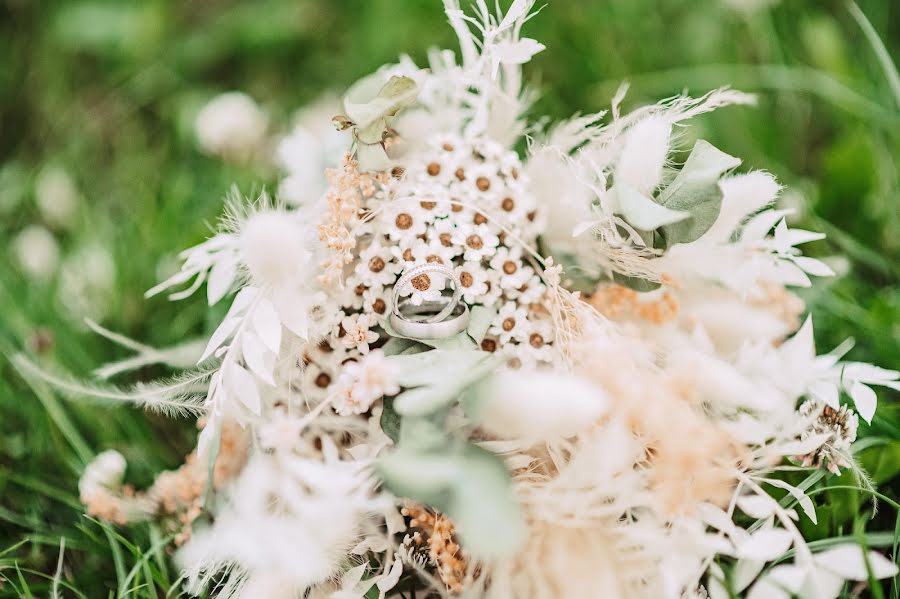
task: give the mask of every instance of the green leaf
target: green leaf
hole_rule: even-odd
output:
[[[419,344],[413,340],[399,337],[391,337],[381,348],[382,352],[387,356],[401,354],[413,347]]]
[[[471,372],[490,358],[491,354],[477,350],[434,350],[410,355],[396,355],[386,358],[396,370],[396,379],[399,384],[404,387],[433,386],[448,378],[458,377],[464,373]]]
[[[475,305],[470,310],[470,321],[467,330],[468,335],[475,343],[480,345],[486,335],[491,323],[497,312],[495,308],[479,305]]]
[[[376,73],[357,81],[348,91],[343,100],[345,113],[359,128],[366,129],[372,125],[397,114],[402,108],[415,102],[419,90],[416,82],[408,77],[393,76],[385,82],[382,75]]]
[[[456,399],[461,392],[459,385],[436,384],[427,386],[416,387],[403,392],[395,398],[395,408],[398,414],[405,416],[418,416],[430,414],[444,407]]]
[[[385,321],[382,326],[387,334],[392,337],[412,340],[436,349],[445,350],[474,350],[478,349],[478,345],[465,330],[454,337],[439,339],[418,339],[404,336],[394,330],[389,321]]]
[[[445,432],[444,428],[447,412],[442,411],[424,415],[414,415],[402,417],[398,443],[404,451],[413,451],[417,453],[428,452],[447,452],[450,442]]]
[[[419,501],[447,514],[455,523],[465,548],[482,560],[506,555],[517,549],[524,537],[525,529],[520,510],[512,492],[508,473],[502,462],[491,453],[473,445],[452,447],[449,452],[431,453],[410,450],[403,447],[381,458],[378,464],[378,471],[387,489],[396,495]]]
[[[519,506],[514,497],[506,468],[497,456],[474,445],[468,445],[463,456],[465,474],[455,487],[447,512],[458,528],[462,542],[468,550],[481,559],[489,559],[508,555],[516,550],[525,539],[525,527]]]
[[[697,239],[710,228],[717,218],[721,209],[722,195],[718,182],[722,175],[738,166],[741,161],[719,150],[704,140],[698,140],[682,169],[673,181],[657,198],[657,202],[668,209],[690,213],[690,218],[662,226],[662,230],[667,247],[680,243],[688,243]]]
[[[383,407],[380,419],[380,425],[384,433],[396,444],[399,442],[401,426],[401,418],[393,408],[393,398],[385,398],[383,402]]]
[[[463,476],[462,467],[457,456],[452,454],[426,453],[410,450],[402,447],[397,450],[389,453],[379,459],[377,468],[380,477],[389,491],[395,495],[415,500],[445,511],[450,502],[454,484]]]
[[[627,276],[617,272],[613,272],[613,280],[617,283],[639,292],[648,292],[658,289],[661,285],[659,283],[638,277]]]

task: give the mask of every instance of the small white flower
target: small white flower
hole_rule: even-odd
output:
[[[429,242],[439,242],[447,247],[452,247],[454,250],[454,255],[462,254],[463,250],[462,245],[454,243],[453,239],[454,233],[458,228],[457,221],[455,217],[436,219],[428,229],[427,234]]]
[[[341,376],[339,396],[334,408],[341,415],[354,414],[360,414],[368,411],[372,404],[386,395],[394,395],[400,392],[400,388],[395,379],[396,375],[392,366],[388,361],[381,350],[374,350],[357,362],[350,362],[345,365]]]
[[[377,287],[369,287],[363,294],[363,310],[369,313],[381,322],[390,315],[392,308],[392,287]]]
[[[515,245],[512,249],[500,246],[490,261],[490,267],[496,271],[499,275],[499,283],[501,288],[505,290],[515,290],[521,287],[532,277],[534,273],[531,267],[523,263],[521,247]]]
[[[455,268],[455,273],[460,283],[463,300],[469,304],[473,304],[481,302],[482,298],[488,291],[488,274],[479,262],[467,262]]]
[[[522,270],[526,269],[532,273],[529,278],[517,288],[506,290],[505,295],[511,299],[514,299],[522,305],[529,305],[539,303],[543,298],[547,289],[538,275],[534,274],[530,266],[525,266]]]
[[[361,309],[364,303],[364,295],[369,286],[354,274],[345,279],[343,288],[339,292],[335,294],[338,303],[346,309],[358,310]]]
[[[424,302],[434,302],[439,300],[447,282],[446,278],[436,273],[424,273],[415,277],[400,290],[400,296],[410,296],[410,303],[416,306],[420,305]],[[409,268],[425,264],[425,262],[413,263]]]
[[[396,199],[388,204],[382,213],[381,220],[383,224],[383,229],[390,239],[394,241],[401,241],[413,239],[425,233],[428,220],[423,210],[418,203],[404,199]]]
[[[501,307],[490,328],[489,333],[498,337],[501,344],[507,343],[512,339],[516,339],[522,341],[527,340],[530,329],[526,308],[520,307],[515,301],[508,301]]]
[[[355,348],[361,353],[366,355],[369,351],[369,344],[375,342],[380,336],[369,328],[374,324],[374,320],[370,314],[357,314],[344,317],[341,321],[341,326],[345,333],[341,338],[344,345],[349,348]]]
[[[355,272],[362,283],[369,287],[389,285],[395,281],[401,266],[393,259],[391,247],[384,246],[376,240],[360,254],[359,261],[355,268]]]
[[[334,389],[338,381],[335,374],[337,367],[333,370],[323,364],[315,362],[311,362],[304,367],[300,387],[303,391],[304,399],[309,402],[317,402],[325,399]]]
[[[268,122],[267,117],[252,98],[241,92],[227,92],[215,97],[200,110],[195,121],[195,132],[202,150],[209,154],[221,156],[227,160],[240,161],[248,160],[264,141]]]
[[[464,246],[464,259],[468,261],[477,261],[493,256],[499,244],[499,237],[484,223],[479,225],[469,226],[462,226],[458,228],[453,237],[453,242]]]
[[[302,418],[286,414],[280,414],[263,423],[260,428],[259,435],[260,446],[265,449],[283,453],[292,451],[300,439],[305,424]]]

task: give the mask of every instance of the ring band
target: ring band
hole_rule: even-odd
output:
[[[425,302],[418,306],[413,305],[407,301],[403,301],[390,316],[390,324],[396,332],[406,337],[417,339],[441,339],[455,336],[467,328],[470,316],[468,307],[465,303],[437,302]],[[430,322],[426,320],[416,320],[409,317],[424,313],[430,313],[439,307],[443,309],[438,314],[446,310],[447,306],[451,306],[450,318],[437,322]]]
[[[461,298],[462,292],[461,284],[453,271],[448,267],[440,263],[435,262],[418,265],[403,273],[394,285],[392,314],[401,319],[419,322],[435,323],[442,322],[454,312]],[[454,288],[454,293],[452,297],[439,312],[422,319],[411,319],[401,313],[399,308],[401,291],[417,277],[429,274],[438,274],[452,281]]]

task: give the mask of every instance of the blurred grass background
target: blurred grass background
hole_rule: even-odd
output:
[[[167,345],[208,332],[213,323],[201,295],[179,304],[142,297],[179,250],[203,239],[219,214],[225,192],[234,181],[246,192],[273,185],[275,173],[257,167],[228,165],[198,153],[192,127],[197,109],[218,91],[245,90],[267,109],[274,129],[287,129],[292,111],[408,52],[421,63],[428,46],[457,47],[437,0],[209,0],[190,2],[167,0],[0,0],[0,353],[24,349],[81,377],[123,352],[84,329],[85,315],[150,345]],[[841,274],[803,294],[814,313],[820,352],[852,336],[858,341],[851,358],[900,368],[900,162],[900,100],[875,46],[843,0],[554,0],[525,29],[548,46],[526,70],[543,92],[533,114],[556,118],[606,108],[619,82],[630,79],[629,107],[685,91],[698,94],[723,84],[759,94],[759,108],[730,108],[698,119],[689,133],[778,176],[802,226],[827,232],[829,240],[809,246],[816,256],[844,255],[830,263]],[[129,480],[143,487],[159,469],[176,466],[193,442],[192,426],[128,410],[67,403],[48,388],[26,384],[4,357],[0,362],[0,597],[48,596],[63,535],[67,541],[60,585],[63,596],[164,596],[177,576],[158,547],[162,534],[148,525],[116,530],[86,519],[77,500],[77,479],[86,460],[104,448],[117,448],[129,461]],[[884,502],[875,517],[867,497],[851,489],[817,491],[821,526],[807,532],[814,540],[853,534],[897,556],[897,503]],[[895,395],[884,392],[862,457],[883,496],[896,502],[900,456],[900,412]],[[14,252],[21,234],[36,223],[49,230],[59,247],[59,267],[37,277],[24,274]],[[896,64],[900,47],[900,5],[894,0],[860,0],[859,5],[882,42],[882,55]],[[52,190],[75,199],[68,214],[39,201]],[[899,596],[896,580],[875,591],[875,596]],[[856,485],[848,477],[819,485]],[[143,378],[165,373],[149,368]]]

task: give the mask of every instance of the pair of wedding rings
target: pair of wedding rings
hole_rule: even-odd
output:
[[[396,332],[405,337],[430,340],[452,337],[467,329],[470,316],[467,304],[460,301],[462,294],[461,284],[453,270],[442,264],[436,262],[416,266],[405,272],[397,281],[393,289],[392,312],[390,318],[390,324]],[[417,289],[430,287],[433,274],[445,278],[453,284],[453,296],[443,297],[436,301],[425,301],[415,304],[409,298],[401,300],[401,294],[409,285]]]

